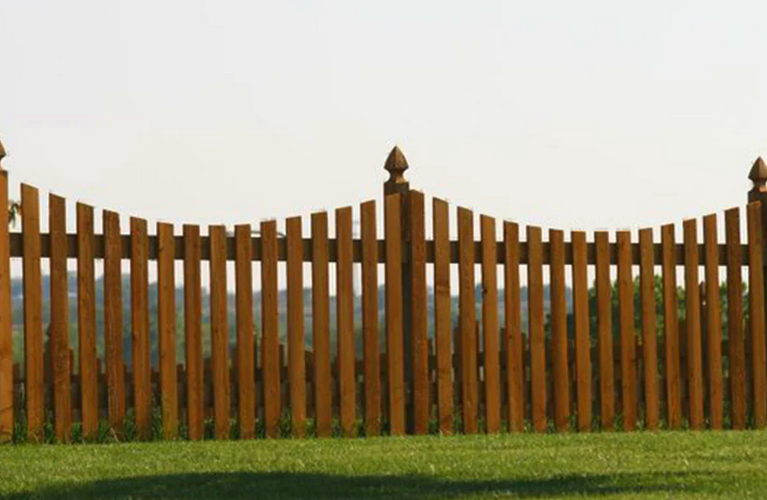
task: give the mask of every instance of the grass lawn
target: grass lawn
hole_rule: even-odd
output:
[[[395,499],[565,498],[598,496],[608,498],[764,498],[767,494],[767,432],[679,432],[576,435],[522,435],[355,439],[216,442],[167,442],[96,445],[24,445],[0,447],[0,498],[206,499],[211,498],[244,499],[350,498]]]

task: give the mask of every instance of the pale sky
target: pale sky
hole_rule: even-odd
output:
[[[767,152],[767,2],[449,2],[445,1],[253,2],[153,1],[109,2],[1,0],[0,11],[0,136],[10,156],[3,163],[12,177],[76,200],[153,220],[230,224],[299,215],[380,197],[385,174],[381,167],[390,148],[399,143],[409,161],[411,186],[496,217],[566,229],[631,228],[674,222],[745,203],[748,169],[756,157]]]

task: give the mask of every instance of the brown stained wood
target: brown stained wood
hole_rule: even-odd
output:
[[[458,206],[457,214],[458,220],[459,263],[459,313],[460,325],[459,348],[461,352],[461,403],[464,434],[475,434],[478,430],[478,416],[479,404],[477,354],[477,335],[475,301],[474,243],[473,216],[472,211]]]
[[[152,413],[151,358],[151,350],[149,332],[148,275],[148,233],[146,220],[133,217],[130,220],[131,248],[130,272],[131,316],[131,337],[133,372],[133,384],[135,421],[137,438],[146,440],[151,437]]]
[[[281,410],[280,397],[280,372],[278,306],[277,247],[277,237],[276,222],[272,220],[260,222],[262,259],[261,264],[262,312],[262,362],[265,430],[267,438],[275,438],[279,436],[279,421]]]
[[[533,430],[539,433],[546,432],[548,428],[547,407],[546,353],[543,280],[542,237],[541,228],[534,226],[527,226],[527,241],[529,253],[528,265],[528,300],[529,348],[531,380],[531,398]]]
[[[629,231],[617,231],[616,240],[618,255],[617,273],[618,277],[619,320],[620,340],[623,429],[629,431],[635,430],[637,417],[636,388],[636,335],[634,321],[634,292],[630,250],[631,246],[631,235]]]
[[[763,257],[764,248],[763,243],[761,206],[759,202],[749,203],[747,210],[748,241],[749,253],[749,323],[751,335],[751,355],[754,427],[758,429],[764,428],[767,423],[767,355],[765,343],[765,327]]]
[[[570,428],[570,390],[567,327],[567,307],[565,295],[565,272],[564,231],[551,229],[549,233],[551,256],[550,277],[551,311],[550,315],[551,333],[552,378],[554,405],[554,422],[558,432],[567,432]]]
[[[40,226],[38,189],[22,183],[21,188],[21,197],[24,208],[22,212],[22,230],[24,241],[23,276],[25,375],[24,380],[28,436],[33,443],[43,438],[44,408],[43,353],[42,296],[40,261]]]
[[[369,201],[361,204],[362,278],[362,324],[363,336],[364,394],[365,408],[364,413],[366,436],[376,436],[380,434],[381,404],[380,359],[378,325],[378,260],[376,240],[376,201]]]
[[[356,415],[355,378],[354,306],[353,293],[352,256],[352,207],[345,207],[336,210],[336,238],[338,242],[338,261],[336,265],[338,350],[340,411],[341,430],[344,437],[352,437],[354,432],[354,423]]]
[[[329,333],[328,242],[328,223],[327,212],[313,213],[311,218],[312,242],[312,324],[313,336],[315,415],[317,437],[331,437],[332,408]]]
[[[450,268],[449,257],[449,208],[447,202],[434,198],[433,203],[433,236],[435,244],[434,267],[434,320],[437,366],[437,404],[438,422],[440,433],[448,435],[454,431],[453,357],[451,323]]]
[[[410,230],[411,308],[411,341],[413,389],[414,434],[427,434],[430,414],[428,351],[428,331],[426,265],[425,243],[426,239],[425,228],[425,203],[423,193],[411,189],[410,193],[408,214],[410,218]]]
[[[709,416],[711,428],[717,430],[723,428],[723,393],[722,352],[721,347],[722,335],[721,313],[718,258],[718,240],[717,217],[714,213],[703,217],[704,239],[705,277],[705,299],[706,303],[705,316],[707,327],[707,360],[709,396]]]
[[[403,342],[402,278],[401,205],[400,195],[394,194],[385,197],[384,216],[386,251],[385,276],[386,310],[387,380],[389,396],[388,403],[390,426],[390,433],[395,436],[405,434],[405,397]]]
[[[227,274],[225,253],[226,249],[226,228],[221,225],[209,226],[211,260],[210,261],[210,301],[211,357],[213,384],[214,418],[215,438],[221,440],[228,439],[230,430],[230,379],[228,354],[229,348],[227,312]]]
[[[524,360],[524,339],[521,327],[521,308],[519,262],[519,228],[517,223],[511,222],[504,222],[504,256],[505,260],[504,273],[505,345],[506,349],[508,417],[510,432],[523,432],[525,407],[524,390],[525,373]]]
[[[164,223],[157,223],[157,230],[159,246],[157,271],[158,275],[158,298],[157,311],[159,350],[160,390],[161,409],[163,417],[162,430],[164,439],[172,439],[178,436],[178,406],[177,383],[176,354],[176,323],[174,261],[173,257],[175,250],[174,229],[172,224]]]
[[[673,257],[673,251],[675,247],[674,232],[674,224],[668,224],[661,227],[661,242],[663,257],[662,271],[663,287],[664,331],[667,422],[669,429],[678,429],[681,425],[682,416],[681,405],[681,386],[678,306],[676,278],[676,263]]]
[[[255,428],[256,420],[255,357],[253,298],[252,269],[251,227],[249,223],[235,226],[235,238],[236,254],[235,265],[236,339],[236,352],[239,430],[241,439],[255,439]],[[301,366],[294,368],[301,373],[303,382],[304,364],[301,358]],[[294,421],[301,415],[299,409],[294,409]],[[303,428],[294,424],[294,429]],[[301,339],[303,350],[303,333]],[[305,399],[301,402],[305,404]]]
[[[690,428],[694,430],[701,430],[704,426],[704,408],[702,350],[701,312],[700,307],[699,268],[697,233],[697,223],[695,219],[690,219],[683,222],[685,257],[685,292],[687,360],[688,397],[689,405],[689,420]]]
[[[501,431],[501,380],[499,335],[498,292],[495,219],[482,215],[480,219],[480,228],[482,247],[482,322],[484,349],[485,426],[488,433],[497,433]]]
[[[659,425],[660,411],[660,402],[658,388],[658,365],[657,342],[656,310],[655,295],[655,277],[653,257],[653,229],[647,228],[639,231],[640,259],[640,286],[642,326],[642,346],[644,377],[645,403],[645,424],[648,430],[657,430]]]
[[[587,245],[585,232],[575,231],[571,234],[573,253],[572,277],[573,281],[573,303],[575,350],[575,366],[577,413],[577,427],[580,432],[590,432],[592,424],[592,379],[591,356],[591,343],[588,286],[587,263]]]
[[[15,413],[14,396],[13,346],[13,331],[11,289],[10,253],[10,241],[8,224],[0,224],[0,444],[12,440]],[[9,202],[8,191],[8,172],[0,168],[0,206],[7,207]]]
[[[725,211],[726,258],[727,256],[728,346],[731,410],[731,416],[733,429],[744,429],[746,424],[746,369],[745,346],[745,334],[743,330],[742,303],[742,256],[740,252],[740,208],[733,208]]]
[[[597,322],[598,333],[597,337],[599,358],[599,382],[600,418],[602,429],[609,431],[614,430],[615,407],[614,398],[614,377],[613,354],[611,288],[609,252],[609,237],[607,232],[597,231],[595,235],[596,265]]]
[[[123,340],[122,282],[120,239],[120,222],[119,215],[115,212],[104,210],[103,215],[103,225],[105,246],[104,267],[104,333],[108,418],[109,423],[118,435],[122,435],[125,413],[125,398]]]
[[[71,403],[70,396],[71,388],[69,350],[69,330],[68,283],[66,236],[66,211],[64,198],[49,194],[49,229],[51,237],[50,280],[50,310],[51,320],[49,334],[51,368],[53,375],[53,405],[56,437],[59,442],[69,441],[71,426]]]
[[[200,228],[196,225],[184,225],[183,230],[184,260],[184,310],[186,377],[187,413],[187,421],[189,440],[201,440],[204,436],[204,389],[203,380],[204,374],[201,326],[202,322],[201,271],[200,267],[201,263],[200,255],[201,251]]]
[[[288,339],[288,379],[290,391],[290,400],[292,431],[294,437],[304,437],[306,428],[306,378],[305,374],[303,280],[303,263],[301,242],[302,234],[302,226],[300,217],[287,218],[286,225],[287,249],[287,317]]]
[[[95,439],[98,428],[98,368],[96,354],[96,311],[94,269],[94,217],[93,208],[81,203],[77,203],[77,279],[79,368],[78,372],[80,383],[80,410],[83,433],[86,439]]]

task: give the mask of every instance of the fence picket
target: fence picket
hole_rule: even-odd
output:
[[[287,218],[286,225],[287,265],[287,309],[288,331],[288,357],[291,417],[293,437],[301,437],[305,436],[306,417],[306,379],[305,374],[303,285],[302,225],[300,217]]]
[[[554,421],[556,429],[560,432],[567,432],[570,428],[570,390],[568,352],[567,323],[567,307],[565,295],[565,258],[564,231],[551,229],[549,233],[550,249],[550,256],[551,344],[553,391],[554,401]]]
[[[487,433],[496,433],[501,431],[501,398],[499,336],[497,265],[497,250],[495,220],[483,214],[480,218],[480,225],[482,256],[481,268],[482,276],[482,326],[484,346],[484,371],[485,425]]]
[[[543,265],[543,253],[541,229],[535,226],[527,226],[528,261],[528,303],[529,343],[531,375],[531,395],[533,428],[535,432],[546,432],[548,428],[548,421],[546,409],[547,401],[546,366],[544,318]]]
[[[122,306],[122,281],[121,264],[122,252],[119,214],[104,209],[103,215],[104,249],[104,319],[105,371],[107,390],[108,420],[111,427],[118,435],[122,435],[125,412],[123,338],[122,325],[123,321]]]
[[[214,412],[214,421],[215,435],[217,439],[228,439],[230,430],[230,379],[228,355],[229,348],[227,310],[226,228],[222,225],[211,225],[209,229],[210,251],[210,318],[211,344],[211,359]]]
[[[618,231],[616,235],[618,284],[620,343],[621,355],[621,378],[622,398],[623,430],[634,431],[636,424],[636,340],[634,321],[634,294],[631,255],[631,233],[627,231]]]
[[[266,437],[275,438],[279,436],[279,422],[281,407],[280,360],[278,316],[277,237],[276,222],[272,220],[261,222],[261,246],[262,314],[262,362],[265,426]]]
[[[524,356],[524,340],[521,328],[521,309],[519,263],[519,228],[517,223],[511,222],[504,222],[504,292],[505,334],[504,343],[507,355],[506,361],[507,373],[508,412],[509,428],[512,432],[524,432],[525,401],[524,396],[525,377]]]
[[[707,344],[706,348],[708,365],[709,411],[710,425],[712,429],[721,429],[723,424],[723,392],[722,369],[722,332],[720,304],[719,268],[718,264],[719,260],[717,220],[716,214],[711,214],[703,217],[704,235],[706,317],[707,328]]]
[[[355,388],[354,317],[352,261],[352,207],[345,207],[336,210],[336,228],[337,250],[336,276],[337,294],[338,369],[340,406],[340,415],[342,434],[346,437],[352,437],[354,432],[354,422],[356,414]]]
[[[94,267],[94,219],[93,208],[81,203],[77,203],[77,246],[78,250],[77,265],[78,334],[80,394],[80,405],[83,433],[86,439],[91,439],[95,437],[98,427],[98,370],[96,352],[96,313]]]
[[[136,434],[139,439],[148,439],[151,434],[152,404],[151,371],[151,350],[149,334],[148,283],[148,238],[147,221],[131,216],[130,223],[131,249],[130,266],[131,324],[131,340],[133,369],[132,373],[133,381],[134,407]]]
[[[704,404],[702,363],[700,293],[698,274],[699,261],[698,256],[697,223],[695,219],[689,219],[683,222],[684,238],[685,268],[685,298],[686,320],[688,398],[689,402],[689,421],[691,429],[698,430],[703,429],[704,423],[703,408]]]
[[[314,355],[315,411],[316,429],[317,437],[329,437],[331,433],[332,408],[330,360],[329,341],[329,301],[328,278],[328,228],[327,213],[323,212],[313,213],[311,218],[312,232],[312,305],[313,351]]]
[[[10,248],[9,224],[0,224],[0,443],[11,441],[13,432],[15,411],[14,398],[13,341],[12,299],[11,290]],[[0,167],[0,206],[9,207],[8,186],[8,172]],[[6,154],[0,144],[0,161]]]
[[[661,227],[662,267],[664,324],[665,368],[667,408],[667,426],[672,429],[678,429],[681,425],[682,415],[680,385],[681,387],[680,368],[679,323],[677,298],[675,245],[674,224],[668,224]]]
[[[454,429],[453,355],[452,329],[451,318],[449,232],[449,207],[446,201],[434,198],[433,203],[434,274],[434,317],[437,364],[437,398],[439,431],[444,434],[452,434]]]
[[[590,432],[592,425],[592,377],[590,320],[587,275],[587,251],[586,234],[582,231],[575,231],[571,233],[573,260],[572,268],[575,351],[575,357],[577,412],[577,427],[580,432]]]
[[[200,227],[196,225],[184,225],[183,230],[184,260],[184,299],[186,376],[187,412],[188,437],[193,440],[201,440],[204,436],[204,374],[201,325],[202,321],[201,274],[200,266],[201,254]]]
[[[51,250],[50,263],[50,326],[49,335],[53,380],[52,386],[54,407],[55,433],[58,440],[64,442],[69,440],[71,420],[69,349],[69,334],[67,254],[65,199],[50,193],[49,198],[49,226]]]
[[[364,368],[365,431],[367,436],[376,436],[380,434],[381,402],[380,367],[378,320],[378,254],[376,230],[376,201],[369,201],[361,204],[362,295],[363,362]]]
[[[429,392],[428,341],[428,332],[426,266],[425,203],[423,193],[411,189],[409,196],[409,210],[408,210],[410,234],[411,298],[411,342],[413,389],[413,417],[415,434],[426,434],[428,430],[428,424],[430,412]]]
[[[478,393],[477,338],[475,302],[475,279],[474,268],[475,264],[474,245],[473,212],[459,206],[457,211],[458,225],[459,267],[459,311],[460,325],[459,348],[461,352],[461,402],[464,434],[475,434],[478,430],[478,414],[479,402]]]
[[[614,402],[614,377],[613,354],[612,325],[611,294],[609,243],[609,234],[604,231],[596,231],[595,236],[596,271],[597,317],[599,362],[600,415],[602,430],[614,430],[614,419],[615,415]]]
[[[742,308],[742,261],[740,237],[740,211],[737,207],[725,211],[725,223],[727,267],[728,334],[730,390],[732,421],[733,429],[744,429],[746,422],[746,378],[745,337],[743,329]]]
[[[251,231],[251,224],[243,224],[235,226],[235,284],[237,348],[236,354],[237,372],[239,434],[241,439],[251,439],[255,437],[255,409],[256,405],[255,390],[255,367],[253,320],[252,254]],[[301,368],[303,374],[303,364]]]
[[[176,355],[176,325],[174,264],[175,250],[174,229],[172,224],[166,223],[157,223],[158,251],[157,267],[158,279],[158,329],[160,364],[160,386],[163,438],[172,439],[178,435],[178,405]]]
[[[401,273],[402,261],[401,224],[401,200],[399,194],[385,196],[385,247],[386,307],[387,380],[389,396],[389,408],[390,431],[392,435],[402,435],[405,431],[405,399],[403,345],[402,279]]]
[[[763,243],[761,205],[759,202],[749,203],[747,210],[749,273],[749,323],[751,335],[751,349],[753,396],[753,406],[754,426],[758,429],[764,428],[767,423],[767,355],[765,343],[765,325],[763,263]]]
[[[642,343],[645,398],[645,417],[647,430],[657,430],[659,424],[660,404],[658,389],[658,367],[655,287],[653,229],[646,228],[639,231],[640,258],[640,288],[642,319]]]

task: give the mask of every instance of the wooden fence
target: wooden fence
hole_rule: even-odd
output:
[[[330,436],[336,419],[343,437],[357,435],[359,419],[365,435],[441,432],[566,431],[702,428],[763,428],[767,422],[767,360],[765,352],[764,208],[767,166],[759,159],[749,175],[754,183],[745,212],[747,241],[741,243],[741,209],[724,211],[724,242],[719,241],[718,215],[702,217],[702,240],[697,219],[683,221],[683,242],[676,243],[673,223],[660,227],[660,243],[652,229],[615,232],[597,231],[591,241],[584,232],[527,227],[481,215],[477,240],[472,210],[457,207],[457,240],[450,239],[450,206],[440,198],[432,200],[432,236],[426,237],[426,196],[410,188],[403,175],[408,166],[397,147],[387,158],[382,240],[376,232],[380,206],[373,200],[359,206],[360,237],[353,238],[353,208],[335,210],[335,234],[330,238],[327,212],[311,214],[310,237],[305,237],[300,216],[286,220],[284,237],[273,220],[261,222],[257,237],[249,224],[237,225],[230,236],[224,226],[210,226],[205,236],[196,225],[184,225],[180,235],[172,224],[158,223],[152,235],[145,220],[133,217],[124,233],[117,212],[103,211],[103,234],[94,234],[94,208],[78,202],[75,233],[67,233],[66,200],[51,193],[48,204],[49,232],[41,233],[38,189],[21,185],[21,232],[0,223],[0,436],[9,440],[22,413],[30,439],[41,440],[46,419],[52,418],[56,439],[67,441],[77,421],[85,437],[94,437],[103,417],[119,437],[124,431],[127,410],[131,408],[137,436],[149,438],[155,404],[161,409],[163,437],[177,438],[181,426],[190,440],[204,438],[206,420],[212,420],[214,438],[227,439],[234,421],[240,438],[255,438],[258,423],[267,437],[277,437],[288,421],[293,436]],[[21,259],[23,272],[23,370],[14,362],[11,281],[11,259]],[[95,261],[103,261],[104,358],[97,359]],[[156,263],[158,364],[151,363],[149,288],[150,263]],[[203,351],[201,264],[209,265],[210,358]],[[76,260],[77,346],[69,345],[69,259]],[[236,342],[229,344],[227,264],[234,261]],[[311,268],[311,351],[305,338],[304,263]],[[50,274],[50,324],[43,324],[41,260],[48,259]],[[183,262],[183,329],[177,329],[175,262]],[[458,322],[453,322],[450,267],[458,266]],[[279,288],[287,287],[286,336],[280,337]],[[8,173],[0,171],[0,207],[8,204]],[[254,304],[252,266],[260,266],[260,304]],[[331,325],[330,272],[335,272],[336,325]],[[379,283],[385,284],[385,321],[379,321]],[[122,290],[122,262],[130,261],[130,289]],[[185,338],[184,363],[177,364],[176,337]],[[361,268],[361,295],[354,293],[354,266]],[[595,272],[595,298],[589,299],[589,268]],[[481,284],[481,321],[477,321],[476,284]],[[655,277],[659,268],[663,292],[656,302]],[[286,283],[279,283],[278,263],[286,263]],[[123,352],[123,337],[130,336],[131,360]],[[544,268],[548,268],[549,306],[545,300]],[[355,300],[361,305],[361,325],[355,325]],[[681,300],[676,285],[680,267],[684,284]],[[726,285],[726,304],[720,300],[720,275]],[[523,284],[526,288],[527,321],[523,321]],[[130,311],[124,311],[122,294],[130,294]],[[130,315],[130,332],[123,331],[123,314]],[[261,324],[254,325],[254,306],[260,308]],[[572,304],[566,298],[566,281],[572,286]],[[742,267],[748,269],[746,294]]]

